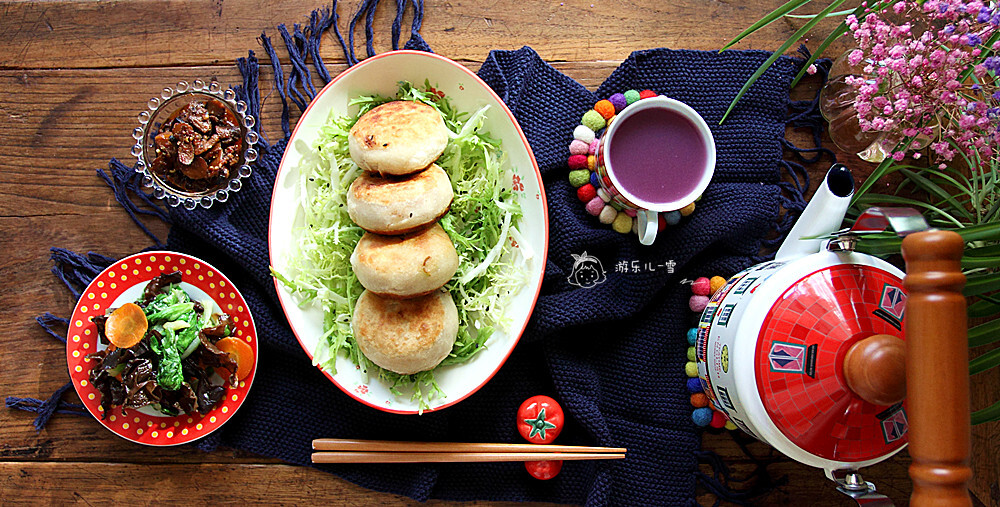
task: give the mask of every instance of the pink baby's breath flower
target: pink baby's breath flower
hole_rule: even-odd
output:
[[[931,150],[939,160],[950,160],[958,153],[952,143],[968,154],[993,157],[1000,138],[1000,92],[989,72],[1000,72],[1000,57],[992,57],[983,45],[1000,29],[1000,11],[995,4],[978,0],[899,0],[891,4],[892,19],[883,18],[883,11],[866,10],[861,20],[852,14],[845,20],[858,46],[846,58],[851,67],[863,64],[862,75],[844,81],[856,90],[855,110],[860,128],[895,134],[889,138],[924,136],[932,139]],[[892,157],[899,161],[911,147],[893,152]],[[991,50],[1000,51],[1000,41],[990,43]],[[966,79],[970,74],[977,77],[976,82]]]

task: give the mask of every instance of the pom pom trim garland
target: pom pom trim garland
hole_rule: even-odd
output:
[[[699,427],[724,428],[728,430],[733,430],[737,429],[734,423],[728,420],[727,416],[712,405],[704,391],[704,387],[698,375],[696,354],[695,350],[697,341],[698,328],[694,327],[687,330],[686,337],[688,362],[685,363],[685,372],[687,376],[687,391],[691,393],[690,402],[692,406],[692,422]],[[691,285],[692,295],[689,300],[689,305],[696,315],[700,315],[700,311],[695,308],[704,309],[703,301],[725,284],[726,278],[715,276],[710,278],[704,277],[697,278]]]
[[[573,130],[573,140],[568,144],[569,156],[567,162],[570,169],[569,182],[576,188],[578,198],[585,206],[587,213],[599,219],[600,223],[611,226],[614,231],[624,234],[632,234],[636,228],[635,210],[625,209],[615,201],[601,198],[601,204],[595,201],[595,196],[604,197],[596,168],[599,132],[608,126],[625,107],[639,100],[659,96],[656,92],[649,90],[628,90],[623,93],[615,93],[609,99],[597,101],[593,108],[582,114],[581,123]],[[658,219],[659,231],[679,223],[683,217],[689,216],[696,208],[693,202],[679,210],[660,213]],[[589,172],[589,180],[585,180],[581,173],[584,169]]]

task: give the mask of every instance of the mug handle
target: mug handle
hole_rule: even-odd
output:
[[[654,211],[639,208],[636,212],[638,234],[641,245],[650,245],[654,242],[658,229],[658,213]]]

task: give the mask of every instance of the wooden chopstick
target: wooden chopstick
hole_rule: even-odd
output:
[[[533,453],[555,452],[566,453],[605,453],[624,454],[627,450],[623,448],[597,447],[543,444],[529,444],[441,442],[419,442],[341,439],[324,438],[312,440],[312,448],[317,451],[397,452],[510,452]]]
[[[443,442],[411,442],[341,439],[315,439],[312,444],[314,450],[327,452],[313,452],[312,463],[409,463],[432,462],[498,462],[519,461],[625,459],[626,449],[598,447],[555,445]]]
[[[523,461],[562,460],[589,460],[624,459],[626,454],[609,453],[549,452],[365,452],[346,451],[342,452],[320,452],[312,453],[312,463],[415,463],[438,462],[500,462]]]

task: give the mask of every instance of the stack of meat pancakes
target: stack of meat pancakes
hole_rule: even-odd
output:
[[[379,106],[361,116],[349,133],[349,146],[352,159],[365,172],[350,185],[347,201],[350,218],[366,231],[350,257],[354,272],[365,289],[355,306],[352,323],[356,341],[367,358],[380,367],[405,375],[435,368],[451,351],[458,331],[458,313],[451,295],[441,289],[457,271],[459,260],[454,245],[438,221],[448,210],[453,197],[451,182],[445,171],[434,163],[448,144],[449,132],[440,113],[429,105],[412,101],[394,101]]]

